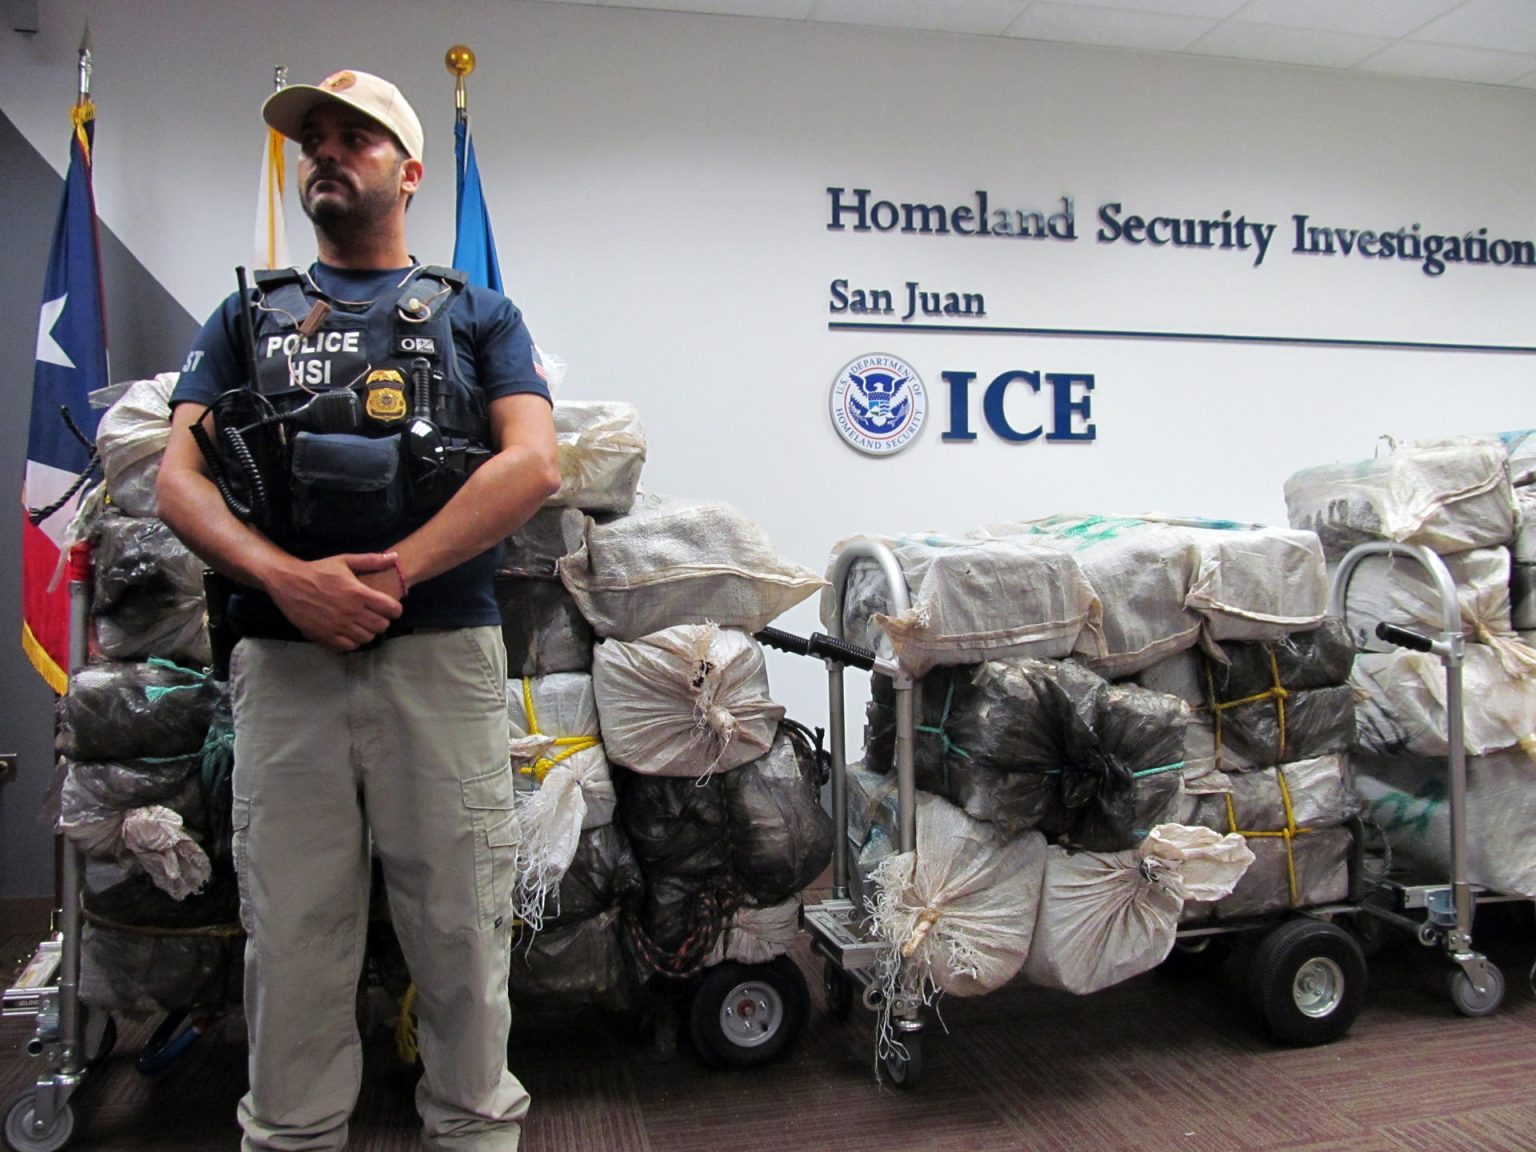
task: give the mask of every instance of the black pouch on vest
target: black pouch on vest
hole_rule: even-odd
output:
[[[293,524],[297,535],[308,541],[328,541],[337,547],[365,549],[381,547],[403,525],[408,496],[407,478],[400,466],[399,435],[377,438],[338,433],[324,434],[301,432],[294,438],[291,463]]]

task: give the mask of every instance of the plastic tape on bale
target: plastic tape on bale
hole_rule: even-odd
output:
[[[918,676],[939,665],[972,664],[1007,656],[1064,657],[1072,652],[1084,627],[1097,624],[1102,606],[1073,556],[1022,537],[981,540],[926,535],[883,539],[898,560],[912,605],[907,611],[893,615],[883,577],[870,561],[859,560],[852,567],[844,595],[843,616],[846,639],[873,649],[892,652],[903,668]],[[821,596],[821,619],[830,628],[838,609],[830,587]],[[829,572],[847,542],[834,547]]]
[[[1291,526],[1316,532],[1329,559],[1341,559],[1350,548],[1373,539],[1425,545],[1441,555],[1507,543],[1514,533],[1516,509],[1507,469],[1507,452],[1502,444],[1469,438],[1420,447],[1404,446],[1381,458],[1355,463],[1319,466],[1294,473],[1283,486]]]
[[[875,869],[876,895],[873,921],[876,932],[903,960],[903,982],[958,996],[977,996],[1000,987],[1023,967],[1032,937],[1046,861],[1046,841],[1038,832],[1009,840],[935,796],[920,793],[916,814],[916,852],[890,855]]]
[[[1430,653],[1398,651],[1390,653],[1361,653],[1350,680],[1357,696],[1357,748],[1373,754],[1433,757],[1448,755],[1445,670],[1440,658]],[[1468,754],[1482,755],[1518,745],[1536,753],[1536,673],[1511,676],[1496,652],[1483,645],[1467,644],[1462,665],[1464,740]]]
[[[1202,618],[1184,604],[1199,561],[1192,535],[1184,526],[1164,524],[1133,517],[1095,516],[1055,516],[1045,519],[987,526],[967,535],[979,539],[1025,536],[1031,541],[1069,553],[1078,564],[1101,605],[1101,617],[1089,617],[1074,649],[1083,661],[1105,676],[1123,677],[1197,643]]]
[[[638,501],[630,514],[602,521],[589,520],[584,546],[560,561],[560,577],[599,636],[629,641],[678,625],[710,623],[754,633],[824,586],[825,582],[810,570],[781,557],[762,529],[738,510],[725,503],[647,496]]]
[[[1466,808],[1467,880],[1501,893],[1536,899],[1536,771],[1523,750],[1509,750],[1468,758]],[[1356,787],[1365,802],[1365,816],[1380,829],[1396,859],[1423,868],[1433,875],[1449,878],[1451,872],[1448,769],[1445,761],[1359,755],[1351,758]]]
[[[771,700],[763,652],[751,635],[710,625],[684,625],[655,633],[633,643],[605,641],[594,651],[593,680],[607,755],[612,762],[647,775],[698,777],[739,766],[768,752],[785,709]]]

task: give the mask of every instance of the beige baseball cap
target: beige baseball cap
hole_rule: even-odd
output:
[[[334,73],[316,85],[291,85],[278,90],[266,100],[262,108],[263,119],[274,129],[289,139],[299,140],[305,116],[318,104],[332,102],[350,106],[376,121],[394,135],[412,159],[422,160],[424,138],[420,120],[395,84],[369,73],[355,70],[343,70]]]

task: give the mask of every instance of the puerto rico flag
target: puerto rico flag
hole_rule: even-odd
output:
[[[91,149],[94,131],[94,105],[85,100],[74,107],[69,169],[55,230],[40,312],[29,436],[23,488],[22,608],[23,614],[22,646],[38,671],[58,694],[67,690],[69,666],[69,603],[67,583],[57,576],[67,528],[79,504],[82,479],[93,466],[91,451],[70,429],[60,409],[67,408],[78,430],[93,442],[100,413],[87,402],[89,393],[108,384],[107,348],[97,226],[91,178]]]

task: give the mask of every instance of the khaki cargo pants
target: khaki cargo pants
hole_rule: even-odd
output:
[[[371,852],[382,862],[391,916],[414,982],[424,1074],[416,1092],[424,1148],[446,1152],[513,1152],[529,1097],[505,1064],[510,1016],[507,988],[515,843],[505,695],[505,651],[495,626],[405,635],[365,652],[337,655],[314,644],[246,639],[237,644],[230,667],[235,723],[234,844],[246,931],[245,1008],[250,1037],[250,1088],[239,1107],[245,1150],[342,1150],[361,1083],[362,1060],[355,1005],[366,934]]]

